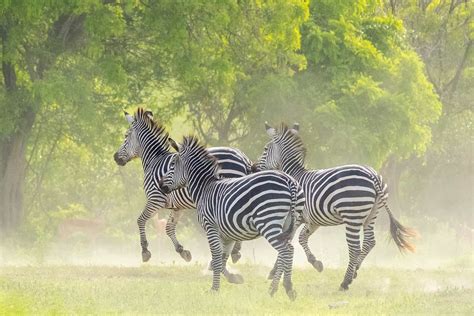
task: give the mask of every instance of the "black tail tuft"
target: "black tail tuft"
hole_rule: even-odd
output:
[[[393,215],[390,211],[388,211],[390,222],[390,232],[393,239],[397,246],[401,252],[409,251],[415,253],[416,247],[412,241],[409,240],[419,236],[418,232],[414,229],[403,226]]]

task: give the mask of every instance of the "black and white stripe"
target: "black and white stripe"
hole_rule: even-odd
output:
[[[186,137],[181,147],[172,142],[173,147],[178,151],[178,156],[174,158],[174,164],[168,174],[163,178],[162,189],[166,192],[187,186],[191,196],[196,202],[198,219],[207,236],[212,256],[213,272],[213,281],[212,290],[218,290],[220,286],[220,276],[221,272],[232,282],[237,280],[241,281],[241,276],[231,275],[226,268],[226,263],[230,250],[235,242],[254,239],[262,235],[278,253],[277,266],[270,289],[271,296],[276,292],[280,278],[284,275],[283,284],[290,299],[294,299],[297,295],[293,289],[291,280],[293,256],[293,248],[290,242],[297,224],[300,219],[304,205],[304,194],[298,182],[287,174],[277,171],[268,171],[232,179],[222,179],[218,174],[219,167],[215,160],[210,156],[208,151],[194,137]]]
[[[413,251],[414,247],[406,238],[415,236],[415,231],[402,226],[394,217],[387,204],[387,186],[383,183],[382,178],[375,170],[370,167],[355,165],[348,165],[322,170],[308,170],[304,167],[305,151],[302,141],[298,134],[299,127],[296,123],[292,129],[283,125],[278,131],[267,125],[267,132],[272,139],[266,146],[260,159],[253,168],[256,171],[271,169],[279,169],[294,177],[302,185],[306,200],[304,212],[306,222],[299,236],[299,241],[305,252],[308,260],[318,271],[322,271],[323,267],[321,261],[316,260],[308,245],[308,238],[321,226],[346,225],[346,239],[349,250],[349,262],[345,276],[341,286],[341,290],[347,290],[349,285],[357,275],[357,271],[368,254],[375,245],[374,226],[378,213],[379,208],[385,208],[390,218],[392,236],[400,249]],[[361,248],[359,235],[362,230],[364,234],[364,240]]]
[[[194,209],[195,205],[186,187],[165,195],[159,188],[158,183],[164,174],[169,170],[171,161],[177,154],[169,152],[168,134],[163,127],[154,121],[151,112],[139,108],[134,116],[124,113],[130,125],[123,143],[114,156],[115,161],[122,166],[134,158],[141,158],[144,171],[144,188],[147,200],[145,208],[137,219],[137,223],[139,228],[142,251],[142,258],[145,263],[151,256],[148,246],[145,229],[146,222],[161,208],[171,209],[166,226],[166,232],[172,241],[177,252],[187,261],[191,261],[191,253],[182,246],[176,236],[176,225],[184,209]],[[209,153],[216,158],[220,168],[220,176],[225,177],[240,177],[250,173],[251,161],[239,150],[226,147],[215,147],[209,149]],[[232,258],[235,263],[240,257],[240,243],[237,243],[232,252]]]

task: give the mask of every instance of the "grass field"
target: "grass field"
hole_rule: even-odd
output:
[[[321,315],[344,314],[368,315],[447,314],[473,315],[474,272],[454,268],[439,270],[401,270],[374,268],[362,269],[348,292],[341,292],[337,290],[343,274],[343,269],[327,269],[321,273],[309,269],[295,269],[294,282],[298,297],[295,302],[289,301],[282,286],[274,298],[270,298],[267,292],[269,284],[265,277],[270,268],[262,266],[238,265],[237,269],[245,277],[245,285],[232,285],[223,280],[220,294],[212,294],[208,292],[212,279],[200,264],[189,266],[144,266],[135,268],[96,266],[0,267],[0,314],[98,314],[109,313],[132,314],[191,314],[195,315],[212,314],[277,314],[286,315],[317,314]]]

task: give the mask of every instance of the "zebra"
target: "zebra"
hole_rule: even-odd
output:
[[[357,272],[365,258],[375,245],[374,228],[379,209],[383,208],[387,211],[390,221],[390,233],[401,252],[406,250],[414,252],[415,247],[408,239],[417,235],[415,230],[403,226],[396,220],[387,203],[388,191],[381,177],[373,168],[359,165],[346,165],[333,168],[318,170],[307,170],[304,165],[306,150],[299,135],[299,126],[296,122],[292,129],[283,124],[278,130],[265,123],[267,132],[271,140],[265,147],[261,157],[252,167],[254,172],[270,169],[282,170],[292,176],[302,185],[306,200],[304,211],[306,222],[299,236],[299,241],[305,252],[308,261],[320,273],[323,269],[323,265],[312,253],[308,244],[308,238],[321,226],[345,225],[346,231],[346,239],[349,250],[349,263],[343,280],[340,286],[340,290],[348,290],[349,286],[357,276]],[[360,233],[362,229],[364,236],[362,251],[360,247]]]
[[[269,291],[272,297],[277,290],[280,279],[283,273],[283,283],[288,297],[293,301],[296,297],[296,293],[293,287],[291,278],[294,249],[291,242],[297,223],[301,218],[304,205],[304,194],[298,182],[287,174],[277,171],[269,171],[248,175],[240,178],[224,179],[218,175],[219,166],[206,148],[201,145],[197,138],[190,136],[184,138],[182,145],[178,145],[170,139],[171,146],[179,153],[173,158],[172,167],[167,174],[162,178],[161,187],[164,192],[169,192],[187,186],[192,199],[196,201],[198,218],[199,222],[206,233],[212,255],[213,273],[213,279],[211,291],[218,291],[220,286],[220,277],[221,271],[226,277],[229,273],[226,268],[226,264],[230,250],[236,241],[250,240],[263,236],[278,253],[277,266]],[[233,277],[242,278],[239,274]]]
[[[130,125],[125,135],[125,139],[123,143],[114,155],[114,159],[118,165],[123,166],[128,162],[137,157],[141,158],[144,174],[144,189],[147,201],[144,209],[138,218],[137,223],[139,228],[143,262],[147,262],[151,257],[151,253],[148,249],[148,243],[145,230],[146,222],[161,208],[171,209],[165,230],[176,250],[185,261],[189,262],[192,258],[190,251],[184,249],[176,236],[176,226],[182,214],[182,209],[194,209],[195,205],[187,189],[181,189],[169,194],[165,194],[159,189],[158,182],[169,169],[171,161],[176,154],[169,151],[168,135],[163,126],[154,121],[152,112],[146,111],[142,108],[138,108],[134,116],[124,112],[125,116]],[[209,148],[210,154],[216,158],[221,167],[221,175],[225,177],[239,177],[250,173],[251,162],[246,155],[237,149],[222,147]],[[240,243],[236,243],[231,255],[234,263],[240,259]]]

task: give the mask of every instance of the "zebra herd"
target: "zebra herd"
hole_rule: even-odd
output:
[[[387,187],[378,173],[372,168],[358,165],[349,165],[321,170],[306,170],[305,165],[305,149],[299,133],[298,123],[291,128],[282,125],[278,130],[266,124],[266,129],[270,139],[258,161],[254,164],[239,150],[226,147],[204,148],[195,137],[185,137],[181,145],[172,140],[162,126],[155,121],[151,112],[139,108],[134,116],[124,113],[130,125],[122,145],[114,156],[116,163],[122,166],[134,158],[141,158],[145,175],[144,185],[147,201],[145,207],[137,221],[142,249],[142,259],[145,263],[151,257],[145,231],[145,224],[159,209],[166,208],[171,210],[165,232],[171,239],[177,252],[187,261],[191,261],[191,253],[180,244],[176,237],[176,225],[183,209],[196,208],[199,222],[206,233],[212,257],[211,265],[213,272],[212,290],[219,290],[221,272],[230,283],[243,283],[242,276],[230,273],[225,266],[230,255],[234,263],[239,260],[241,241],[264,237],[278,253],[275,264],[268,277],[272,280],[269,292],[271,296],[276,292],[281,278],[288,297],[293,300],[297,297],[291,280],[294,250],[291,242],[298,227],[304,225],[298,239],[305,252],[308,261],[319,271],[323,271],[323,264],[311,253],[307,239],[321,226],[345,225],[347,243],[349,250],[349,263],[340,290],[347,290],[366,256],[375,245],[374,227],[379,208],[384,208],[389,215],[391,235],[400,250],[414,251],[414,245],[408,240],[416,235],[415,231],[400,224],[394,217],[387,203]],[[360,235],[362,231],[364,236],[361,249]],[[177,152],[170,152],[169,145]]]

